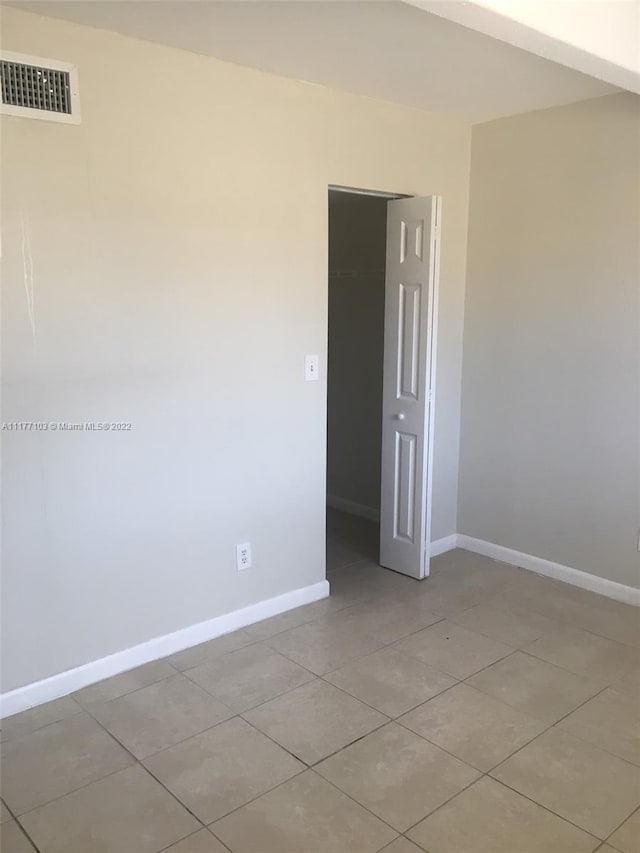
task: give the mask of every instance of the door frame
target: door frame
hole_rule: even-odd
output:
[[[433,276],[433,287],[430,296],[432,300],[431,323],[427,339],[429,367],[429,414],[426,437],[427,445],[427,469],[424,548],[430,551],[433,507],[433,472],[436,405],[437,351],[439,312],[440,244],[442,208],[442,200],[441,196],[436,196],[434,229],[436,237],[433,248],[432,266]],[[430,553],[426,555],[430,559]]]
[[[440,239],[436,239],[433,251],[433,288],[430,297],[432,301],[431,324],[427,334],[428,361],[430,366],[428,378],[429,402],[429,413],[425,438],[427,458],[424,536],[423,549],[430,549],[433,507],[433,475],[435,420],[437,398],[436,387],[437,361],[437,345],[439,317],[439,278],[440,256]],[[328,184],[326,192],[327,222],[329,213],[329,192],[342,192],[355,195],[370,196],[390,200],[417,197],[417,193],[410,194],[360,188],[336,184]],[[435,228],[439,238],[441,230],[441,199],[437,199]],[[325,346],[325,350],[328,354],[328,319],[327,317]],[[327,276],[326,292],[328,301],[329,276]],[[327,258],[329,236],[327,230]],[[328,373],[327,375],[327,393],[328,391]]]
[[[413,195],[383,191],[365,189],[361,188],[357,188],[341,185],[329,184],[328,187],[327,192],[341,192],[354,195],[371,196],[391,200],[415,197]]]

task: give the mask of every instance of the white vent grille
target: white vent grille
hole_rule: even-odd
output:
[[[0,61],[1,112],[9,115],[65,122],[76,123],[80,122],[77,76],[77,70],[73,65],[52,60],[3,52]]]
[[[1,60],[0,65],[2,92],[2,100],[4,104],[69,114],[71,113],[71,102],[69,72]]]

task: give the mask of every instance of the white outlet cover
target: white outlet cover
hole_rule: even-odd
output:
[[[305,381],[317,381],[319,377],[319,356],[316,354],[307,354],[305,357]]]
[[[236,545],[236,567],[237,571],[243,571],[250,568],[252,564],[251,549],[251,544],[248,542]]]

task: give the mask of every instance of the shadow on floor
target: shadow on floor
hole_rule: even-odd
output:
[[[333,572],[363,560],[379,563],[379,523],[365,519],[327,507],[327,545],[326,550],[327,558],[327,572]]]

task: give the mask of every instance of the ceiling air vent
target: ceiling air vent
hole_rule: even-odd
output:
[[[0,80],[2,95],[1,114],[76,124],[80,122],[80,112],[77,69],[74,65],[53,60],[3,51],[0,55]]]

